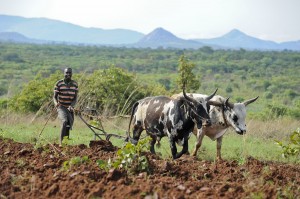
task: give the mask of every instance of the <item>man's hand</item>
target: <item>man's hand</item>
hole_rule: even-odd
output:
[[[68,109],[71,113],[72,112],[74,111],[74,108],[71,106],[69,106]]]

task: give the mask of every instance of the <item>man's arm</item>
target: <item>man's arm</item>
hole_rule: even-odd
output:
[[[75,83],[76,87],[75,94],[73,101],[72,101],[70,106],[69,109],[70,111],[74,111],[73,110],[77,102],[78,94],[78,85],[76,81]]]
[[[71,106],[73,109],[77,101],[77,90],[74,98],[71,104]]]
[[[53,100],[55,108],[56,107],[59,105],[58,98],[58,93],[55,89],[54,91]]]

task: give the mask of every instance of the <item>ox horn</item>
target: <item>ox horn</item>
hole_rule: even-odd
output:
[[[252,103],[257,100],[259,96],[255,97],[257,98],[253,98],[243,102],[244,105],[246,106],[251,103]]]
[[[234,106],[235,105],[229,102],[229,97],[228,97],[225,102],[225,104],[226,106],[231,108],[231,110]]]
[[[207,105],[211,105],[221,107],[222,105],[222,103],[215,101],[209,101],[208,100]]]
[[[213,98],[217,91],[218,91],[218,87],[211,95],[206,97],[205,100],[208,101]]]
[[[186,99],[194,104],[198,103],[197,102],[194,98],[187,96],[185,91],[185,87],[183,87],[183,94],[185,98]]]

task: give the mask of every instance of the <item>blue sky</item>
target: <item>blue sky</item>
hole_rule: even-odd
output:
[[[300,40],[300,0],[83,0],[0,0],[0,14],[3,14],[26,17],[43,17],[68,22],[85,27],[93,27],[107,29],[123,28],[137,31],[147,34],[158,27],[162,27],[179,37],[187,39],[204,38],[211,38],[221,36],[233,29],[238,29],[247,34],[261,39],[270,40],[278,42]]]

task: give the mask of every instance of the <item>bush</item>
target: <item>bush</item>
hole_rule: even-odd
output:
[[[100,111],[104,115],[121,115],[129,113],[134,102],[146,96],[153,95],[160,95],[167,92],[164,87],[165,86],[159,84],[147,86],[142,83],[137,81],[134,75],[120,68],[114,67],[116,66],[112,66],[107,69],[94,71],[94,73],[86,77],[79,87],[79,98],[78,102],[82,108],[87,106],[92,107]]]
[[[21,112],[34,112],[38,111],[43,104],[52,100],[53,93],[55,82],[62,78],[62,76],[61,72],[57,71],[57,72],[51,75],[50,77],[46,78],[42,77],[42,74],[40,73],[36,76],[34,80],[30,81],[23,89],[22,92],[13,97],[9,102],[9,107],[16,111]]]
[[[284,106],[285,105],[273,104],[268,104],[262,113],[261,113],[260,117],[263,119],[268,119],[266,120],[270,119],[281,118],[279,117],[287,116],[288,114],[288,107]]]
[[[91,162],[90,161],[88,157],[89,156],[85,156],[81,157],[78,156],[74,157],[69,160],[63,162],[63,167],[62,165],[63,170],[69,170],[76,166],[79,166],[83,164],[87,164]]]
[[[136,81],[136,79],[134,75],[114,66],[112,66],[107,69],[94,71],[92,74],[74,74],[73,79],[77,81],[79,85],[78,101],[76,106],[81,108],[90,107],[99,110],[103,115],[128,114],[131,109],[131,105],[136,101],[150,95],[160,95],[167,92],[162,84],[148,86]],[[22,92],[12,98],[9,102],[9,107],[18,112],[36,112],[46,103],[52,101],[54,86],[57,81],[64,78],[62,72],[58,71],[47,78],[40,73],[34,79],[24,86]]]
[[[141,140],[135,145],[129,142],[122,148],[117,151],[117,155],[115,159],[113,160],[109,159],[108,162],[106,162],[102,160],[98,160],[97,163],[101,169],[105,169],[106,171],[111,168],[119,169],[123,169],[128,172],[131,173],[148,172],[149,174],[150,170],[149,162],[146,156],[142,154],[146,151],[149,151],[149,142],[151,138],[147,136],[147,138]]]
[[[267,91],[267,92],[264,93],[264,97],[267,99],[272,99],[273,97],[273,96],[272,92]]]
[[[6,109],[8,105],[8,99],[4,98],[2,98],[4,99],[0,98],[0,109]]]
[[[276,142],[282,150],[282,155],[285,159],[286,158],[290,156],[300,156],[300,130],[299,128],[295,131],[291,133],[293,134],[290,135],[288,144],[285,144],[281,141],[276,141]]]

